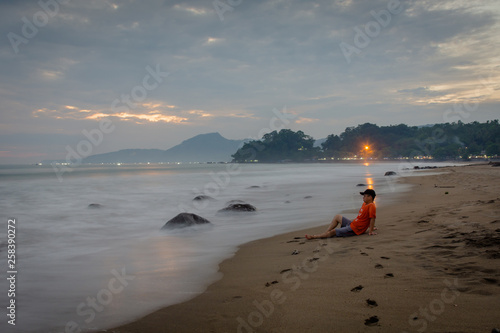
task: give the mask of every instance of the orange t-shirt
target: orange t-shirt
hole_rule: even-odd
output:
[[[358,216],[354,219],[350,225],[351,229],[358,235],[363,234],[368,228],[370,224],[370,220],[373,218],[376,218],[376,207],[374,203],[368,203],[370,204],[363,203],[363,204],[359,211]]]

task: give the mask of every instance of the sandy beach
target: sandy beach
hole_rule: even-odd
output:
[[[321,227],[284,234],[242,245],[236,255],[220,264],[221,279],[209,286],[204,293],[186,302],[162,309],[138,320],[105,332],[369,332],[490,332],[500,325],[500,167],[478,165],[437,169],[441,175],[426,175],[427,171],[419,171],[421,176],[400,178],[400,181],[414,186],[409,192],[390,194],[392,200],[378,196],[377,219],[378,235],[305,241],[304,233],[321,233],[327,226],[328,220]],[[353,218],[357,212],[346,212],[345,216]]]

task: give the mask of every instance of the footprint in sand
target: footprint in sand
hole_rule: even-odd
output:
[[[373,326],[378,325],[379,319],[377,316],[373,316],[365,320],[365,325],[369,326]]]
[[[499,281],[497,279],[491,278],[483,278],[484,282],[491,284],[495,284]]]
[[[389,273],[385,274],[384,278],[390,278],[394,277],[393,273]]]
[[[380,258],[382,259],[389,260],[390,258],[389,257],[381,256]]]
[[[380,264],[376,264],[375,267],[376,269],[380,269],[384,268],[384,266]]]
[[[280,283],[276,280],[269,283],[268,281],[265,285],[267,287],[268,287],[274,284]]]
[[[364,256],[368,256],[368,254],[363,252],[359,253]]]
[[[366,302],[368,306],[373,307],[377,307],[378,305],[376,301],[375,300],[367,299]]]
[[[351,292],[357,292],[361,291],[364,287],[361,285],[359,285],[351,289]]]

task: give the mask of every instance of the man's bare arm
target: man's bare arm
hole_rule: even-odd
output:
[[[369,231],[369,235],[374,235],[378,234],[374,231],[375,229],[375,218],[371,218],[370,221]]]

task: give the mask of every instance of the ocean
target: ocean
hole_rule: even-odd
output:
[[[334,215],[343,211],[354,217],[362,202],[359,192],[370,186],[377,191],[376,203],[381,207],[408,189],[396,183],[397,177],[418,174],[412,170],[403,170],[423,163],[392,162],[387,163],[275,164],[175,164],[94,166],[84,165],[73,167],[58,176],[51,166],[0,166],[0,274],[2,318],[0,328],[1,332],[76,332],[109,328],[138,318],[160,308],[187,300],[203,292],[207,286],[221,277],[217,267],[220,262],[234,255],[239,245],[258,239],[286,232],[328,224]],[[167,221],[182,212],[196,213],[212,222],[208,225],[201,225],[177,230],[160,230]],[[9,291],[12,287],[8,265],[8,219],[15,220],[15,272],[14,296]],[[230,200],[242,200],[258,208],[254,213],[220,213]],[[15,301],[15,326],[8,323],[9,307],[11,300]],[[196,195],[209,195],[213,200],[193,201]],[[385,171],[396,171],[400,176],[384,176]],[[90,208],[89,204],[99,204],[99,208]]]

